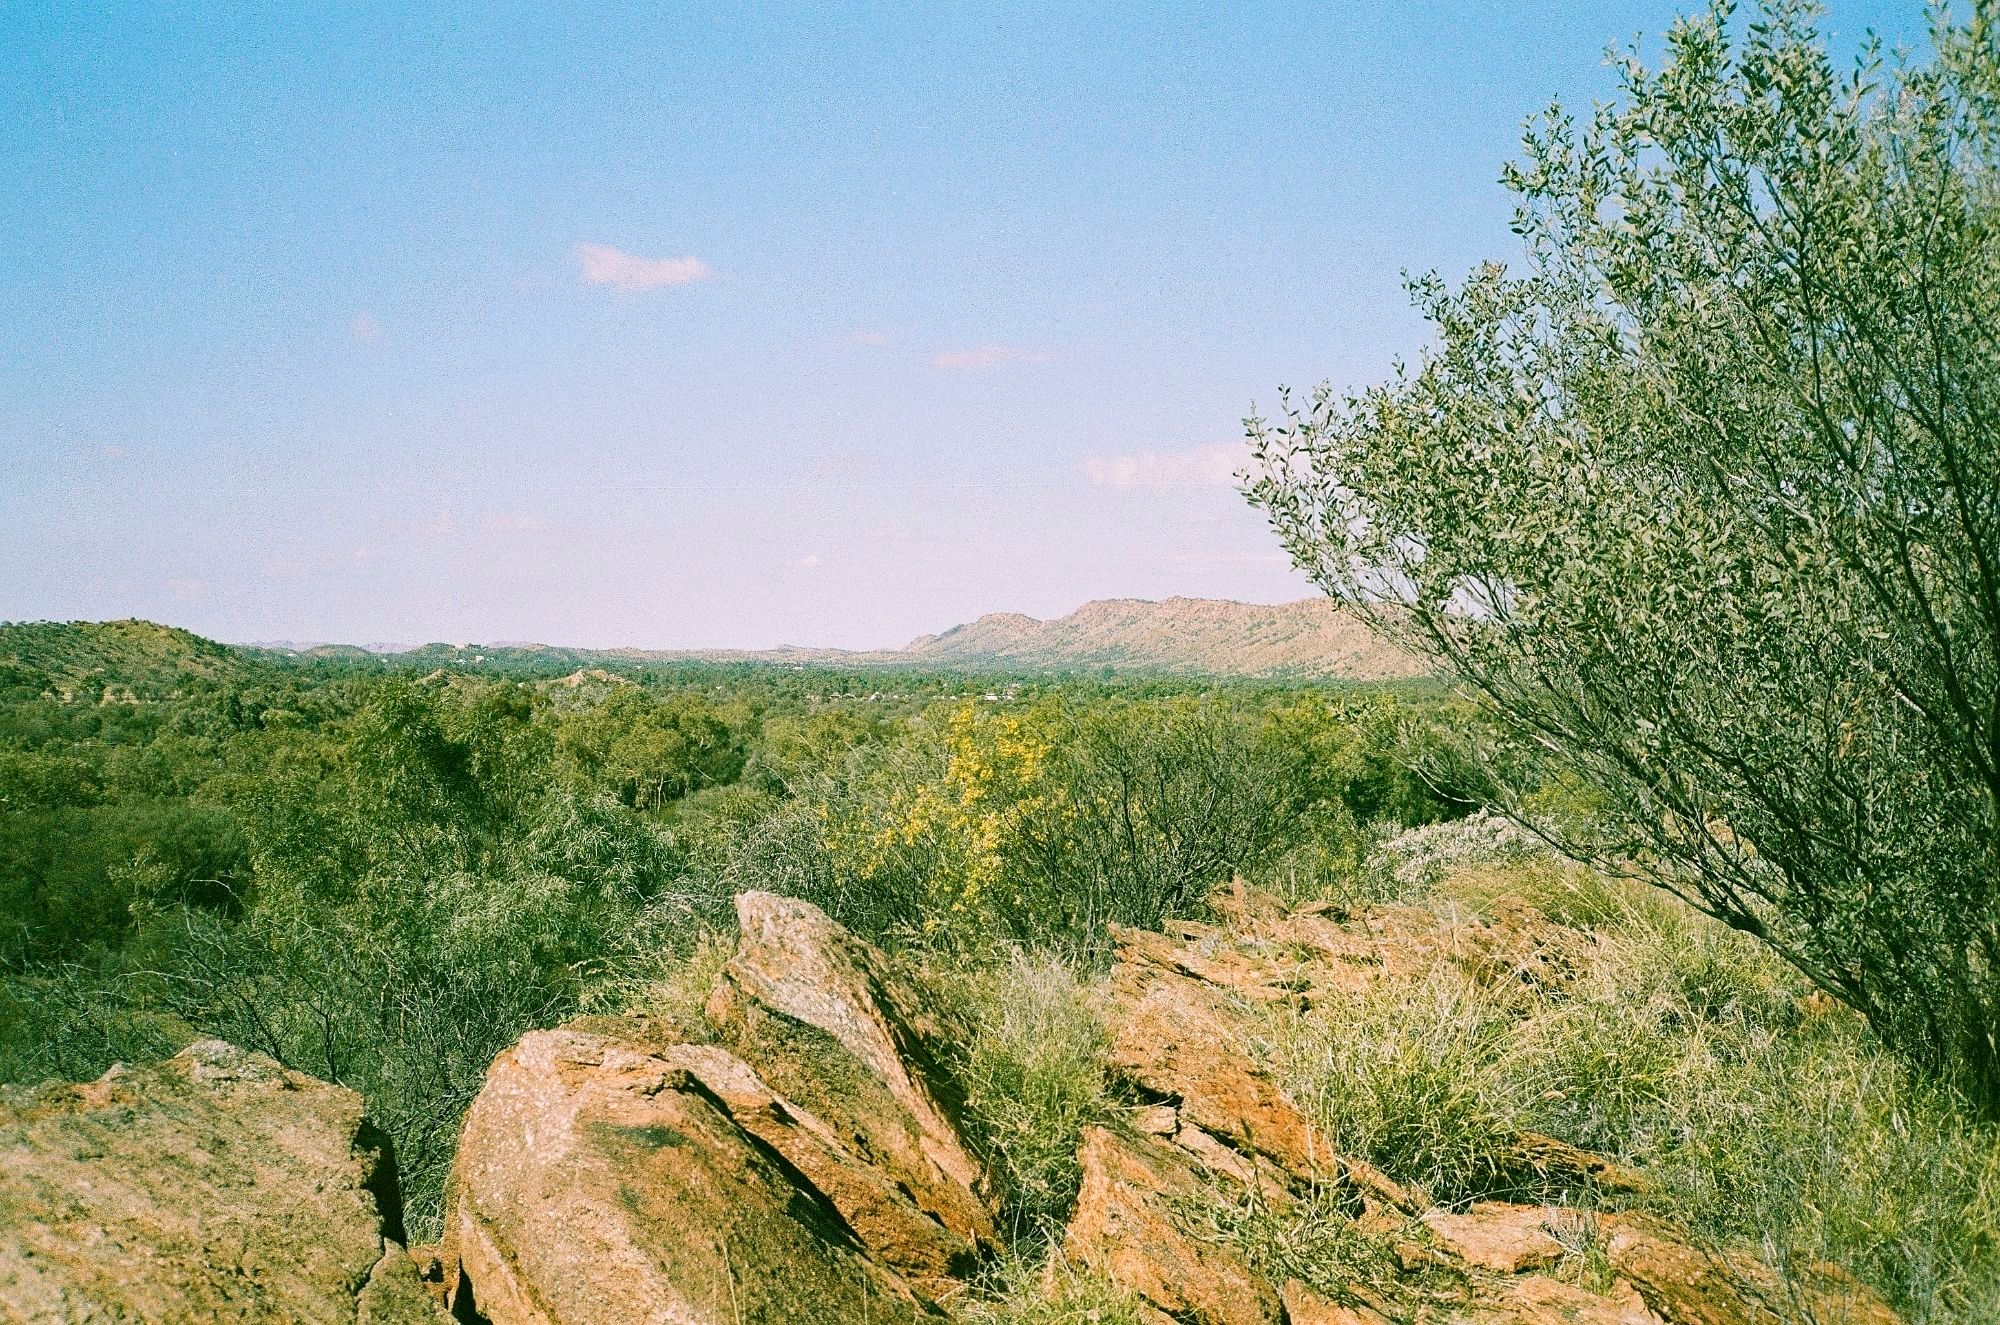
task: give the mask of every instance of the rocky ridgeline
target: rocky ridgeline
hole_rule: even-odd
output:
[[[441,1244],[404,1251],[393,1165],[353,1094],[211,1041],[158,1066],[0,1096],[0,1319],[12,1321],[481,1321],[499,1325],[838,1323],[949,1319],[968,1301],[968,1280],[998,1248],[989,1181],[958,1125],[945,1022],[879,953],[800,901],[751,892],[736,901],[742,934],[696,1028],[648,1017],[592,1018],[527,1036],[496,1060],[466,1120]],[[1700,1246],[1658,1218],[1579,1211],[1563,1194],[1644,1189],[1644,1177],[1546,1136],[1500,1138],[1524,1182],[1554,1203],[1442,1209],[1397,1177],[1330,1150],[1247,1049],[1259,1006],[1311,1006],[1450,960],[1487,980],[1559,980],[1574,937],[1521,908],[1445,926],[1424,911],[1293,909],[1241,890],[1221,900],[1222,924],[1177,926],[1173,936],[1120,930],[1109,1010],[1113,1063],[1135,1103],[1120,1126],[1089,1128],[1081,1143],[1082,1189],[1058,1259],[1120,1285],[1158,1325],[1380,1325],[1387,1321],[1521,1325],[1896,1325],[1885,1305],[1829,1267],[1802,1284],[1738,1250]],[[1307,1201],[1375,1250],[1388,1270],[1338,1285],[1268,1277],[1190,1212],[1219,1197],[1281,1215]]]

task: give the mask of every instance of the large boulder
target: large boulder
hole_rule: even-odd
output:
[[[12,1322],[187,1322],[291,1322],[378,1325],[444,1321],[404,1250],[396,1172],[387,1139],[366,1121],[360,1096],[216,1041],[204,1041],[163,1062],[143,1068],[114,1068],[94,1083],[0,1090],[0,1318]]]
[[[857,1186],[867,1178],[860,1164],[839,1155],[832,1138],[761,1089],[746,1066],[724,1054],[714,1059],[652,1052],[598,1035],[562,1030],[530,1034],[496,1061],[468,1116],[461,1141],[445,1243],[454,1310],[462,1317],[482,1316],[494,1325],[576,1325],[606,1321],[736,1324],[861,1321],[871,1309],[884,1319],[907,1319],[918,1311],[915,1292],[873,1254],[833,1198],[806,1177],[822,1163],[842,1169]],[[774,1148],[741,1124],[732,1109],[764,1114],[770,1126],[796,1132],[797,1143]],[[816,1147],[823,1157],[802,1168],[786,1158]],[[893,1208],[895,1194],[878,1184],[869,1198]]]
[[[983,1172],[957,1130],[955,1100],[939,1065],[946,1029],[918,991],[896,977],[887,959],[803,902],[752,892],[737,899],[741,940],[708,999],[709,1043],[682,1043],[656,1020],[600,1017],[527,1037],[497,1060],[466,1119],[453,1180],[441,1264],[454,1309],[502,1325],[565,1325],[614,1319],[703,1325],[901,1319],[937,1312],[961,1290],[995,1237]]]
[[[738,895],[739,944],[708,1002],[708,1015],[724,1038],[776,1086],[836,1125],[910,1193],[917,1205],[951,1231],[984,1247],[994,1240],[992,1211],[981,1193],[985,1178],[957,1129],[957,1104],[941,1061],[949,1034],[922,994],[895,976],[883,954],[840,927],[809,903],[764,892]]]

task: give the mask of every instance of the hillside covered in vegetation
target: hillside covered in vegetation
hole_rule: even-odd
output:
[[[903,654],[928,664],[972,668],[1085,670],[1326,679],[1377,680],[1416,676],[1425,669],[1415,658],[1383,640],[1360,617],[1334,600],[1319,598],[1269,606],[1213,600],[1171,598],[1158,602],[1128,599],[1094,601],[1063,617],[1045,621],[1017,614],[995,614],[910,644]]]
[[[530,1032],[621,1017],[701,1035],[710,981],[738,944],[733,897],[756,889],[802,899],[876,945],[956,1026],[944,1071],[998,1222],[959,1308],[970,1320],[1154,1320],[1142,1284],[1060,1250],[1087,1173],[1114,1158],[1082,1141],[1160,1096],[1118,1060],[1116,934],[1223,921],[1187,960],[1260,1012],[1231,1039],[1316,1134],[1452,1213],[1486,1200],[1547,1200],[1658,1214],[1704,1245],[1748,1248],[1784,1278],[1825,1261],[1856,1277],[1913,1321],[1954,1321],[2000,1301],[2000,1144],[1783,966],[1689,909],[1554,861],[1518,831],[1475,817],[1440,777],[1474,717],[1428,685],[1286,686],[695,666],[631,681],[608,671],[507,675],[239,657],[223,680],[202,671],[214,648],[177,633],[114,631],[141,674],[120,676],[101,630],[36,627],[36,672],[18,661],[0,709],[0,1079],[89,1081],[115,1063],[158,1062],[209,1036],[356,1092],[393,1146],[409,1237],[437,1237],[465,1119],[496,1057]],[[1171,1225],[1269,1288],[1436,1313],[1465,1298],[1442,1267],[1398,1270],[1398,1229],[1307,1187],[1267,1210],[1252,1187],[1215,1205],[1168,1200]],[[1237,879],[1281,909],[1358,918],[1359,933],[1387,934],[1388,983],[1295,999],[1283,970],[1243,975],[1289,947],[1214,910]],[[1506,1147],[1530,1132],[1645,1174],[1643,1185],[1526,1186]],[[1416,958],[1468,923],[1518,926],[1530,911],[1560,926],[1499,967],[1428,966]],[[1618,1279],[1579,1242],[1558,1278],[1598,1293]],[[1576,790],[1550,783],[1539,802],[1549,816],[1580,812]]]
[[[164,698],[195,688],[237,682],[251,670],[242,651],[175,628],[137,620],[101,622],[51,623],[0,623],[0,690],[20,694],[47,694],[60,699]]]

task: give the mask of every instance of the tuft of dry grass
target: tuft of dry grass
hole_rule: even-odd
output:
[[[1141,1325],[1148,1317],[1137,1300],[1099,1275],[1072,1265],[1057,1251],[1046,1257],[1009,1255],[990,1267],[973,1294],[952,1305],[954,1318],[970,1325]]]
[[[1012,953],[961,983],[969,1034],[954,1069],[965,1098],[965,1120],[973,1143],[985,1159],[1001,1200],[1003,1222],[1016,1245],[1053,1238],[1073,1206],[1082,1175],[1077,1156],[1084,1127],[1110,1121],[1117,1113],[1107,1061],[1108,1039],[1094,990],[1061,957]]]
[[[664,1023],[691,1039],[706,1039],[705,1003],[735,949],[735,933],[719,929],[703,931],[678,943],[650,945],[615,966],[610,973],[587,988],[583,1003],[584,1013],[605,1015],[638,1014]]]
[[[1971,1112],[1945,1090],[1917,1078],[1876,1044],[1860,1020],[1811,996],[1802,979],[1751,941],[1670,898],[1528,852],[1500,860],[1485,850],[1438,865],[1431,851],[1423,867],[1402,871],[1403,899],[1462,912],[1514,895],[1588,934],[1571,977],[1550,989],[1488,986],[1448,963],[1350,1001],[1325,1004],[1275,1030],[1284,1084],[1338,1144],[1451,1201],[1530,1195],[1510,1189],[1500,1147],[1515,1131],[1543,1131],[1646,1171],[1653,1186],[1637,1203],[1691,1225],[1700,1234],[1757,1246],[1778,1266],[1827,1260],[1844,1266],[1882,1291],[1915,1325],[2000,1320],[2000,1134],[1970,1123]]]

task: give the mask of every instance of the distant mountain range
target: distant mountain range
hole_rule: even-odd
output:
[[[972,623],[914,641],[897,656],[935,666],[1019,670],[1092,670],[1282,677],[1287,676],[1383,679],[1421,674],[1422,664],[1380,638],[1343,606],[1325,598],[1272,605],[1176,597],[1160,601],[1117,599],[1094,601],[1061,618],[1045,621],[1014,613],[989,614]]]
[[[413,647],[273,642],[232,647],[147,621],[0,624],[0,675],[67,693],[111,686],[158,692],[186,681],[225,679],[245,663],[291,659],[344,659],[393,665],[472,667],[544,673],[583,668],[623,669],[659,663],[762,663],[801,666],[894,667],[1017,673],[1082,672],[1264,678],[1380,680],[1415,677],[1425,670],[1417,660],[1376,636],[1346,608],[1325,598],[1269,605],[1176,597],[1160,601],[1117,599],[1091,602],[1064,617],[1045,621],[1015,613],[994,613],[893,650],[853,651],[827,649],[701,650],[578,649],[536,644],[429,644]]]
[[[1423,674],[1422,663],[1378,637],[1348,609],[1326,598],[1271,605],[1175,597],[1161,601],[1118,599],[1093,601],[1063,617],[1045,621],[1017,613],[994,613],[934,635],[922,636],[900,649],[861,651],[798,647],[757,650],[592,650],[533,644],[430,644],[411,649],[334,645],[277,647],[315,656],[358,656],[371,651],[411,661],[464,663],[473,660],[522,666],[543,658],[552,664],[587,666],[683,661],[716,663],[745,662],[832,666],[911,666],[953,670],[1022,672],[1111,671],[1115,673],[1390,680]]]

